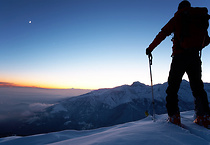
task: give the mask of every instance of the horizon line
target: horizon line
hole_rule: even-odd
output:
[[[23,85],[15,83],[5,82],[0,82],[0,88],[8,87],[11,88],[31,88],[46,89],[51,89],[66,90],[70,89],[81,90],[97,90],[95,89],[80,88],[68,87],[44,87],[40,86],[28,85]]]
[[[55,89],[64,90],[73,89],[77,90],[75,89],[82,90],[95,90],[108,88],[110,87],[96,88],[82,88],[66,87],[46,87],[42,86],[30,85],[23,85],[15,83],[7,82],[0,82],[0,88],[7,87],[14,88],[12,87],[16,88],[15,87],[19,88],[17,87],[24,88],[32,88],[47,89]],[[113,88],[118,87],[124,85],[129,85],[127,84],[123,84],[118,86],[112,87]],[[165,81],[164,83],[160,83],[154,84],[153,85],[163,84],[166,83]],[[151,84],[147,85],[149,84],[141,83],[149,86],[151,86]],[[137,82],[142,83],[139,81],[134,81],[133,83]],[[189,82],[188,80],[184,79],[182,81],[184,80],[188,82]],[[205,81],[204,83],[206,83]]]

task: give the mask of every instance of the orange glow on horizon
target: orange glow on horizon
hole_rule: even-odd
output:
[[[52,89],[88,89],[93,90],[97,88],[87,88],[75,87],[77,88],[73,87],[65,86],[54,85],[40,84],[27,83],[11,82],[4,82],[0,81],[0,87],[24,87],[37,88]]]
[[[85,87],[79,87],[79,85],[72,86],[60,84],[53,84],[45,83],[47,84],[41,83],[43,84],[39,83],[41,84],[36,83],[32,83],[22,82],[23,83],[17,82],[6,82],[0,81],[0,87],[25,87],[36,88],[51,89],[76,89],[91,90],[95,90],[105,88],[114,88],[114,87],[122,85],[122,84],[117,85],[113,86],[105,85],[107,86],[96,87],[96,85],[90,85],[92,84],[86,85],[89,87],[83,86]]]

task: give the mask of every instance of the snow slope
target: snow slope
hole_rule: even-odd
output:
[[[142,120],[131,122],[110,127],[99,128],[99,129],[81,131],[67,130],[64,131],[45,134],[42,134],[25,137],[13,136],[15,137],[0,138],[0,145],[44,145],[42,144],[54,145],[109,145],[107,144],[114,145],[142,145],[140,144],[149,145],[199,145],[210,145],[210,131],[193,123],[193,116],[194,112],[191,111],[181,113],[182,121],[184,128],[179,127],[170,123],[167,123],[166,118],[167,120],[167,114],[159,115],[157,117],[157,121],[153,122],[150,116]]]

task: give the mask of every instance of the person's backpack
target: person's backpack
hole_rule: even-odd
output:
[[[180,43],[180,47],[185,50],[190,51],[195,49],[200,50],[209,44],[209,39],[208,32],[207,30],[209,26],[209,21],[208,23],[209,17],[207,8],[190,7],[190,8],[182,10],[181,12],[178,11],[176,19],[177,19],[177,24],[179,29],[181,29],[178,32],[178,36],[177,36]]]

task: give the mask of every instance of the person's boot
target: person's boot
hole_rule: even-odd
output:
[[[202,116],[197,116],[195,120],[194,119],[194,123],[199,124],[197,125],[204,126],[206,128],[210,128],[210,116],[209,115],[206,115]]]
[[[181,126],[181,123],[180,114],[175,114],[177,115],[169,116],[168,121],[176,125]]]

